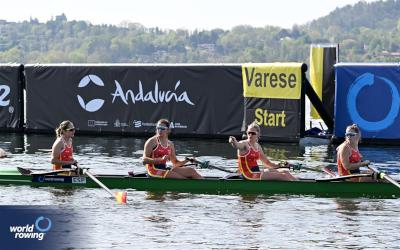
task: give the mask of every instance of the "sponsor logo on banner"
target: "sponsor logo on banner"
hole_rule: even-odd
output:
[[[116,121],[114,123],[114,127],[116,128],[120,128],[129,127],[129,123],[125,122],[120,122],[119,118],[118,120],[117,118]]]
[[[184,102],[190,105],[195,105],[190,99],[186,91],[181,92],[177,89],[180,85],[180,81],[176,82],[174,90],[170,90],[166,91],[159,90],[158,81],[156,81],[154,86],[154,90],[149,91],[144,93],[142,83],[139,79],[138,89],[136,93],[133,90],[129,89],[125,91],[122,88],[119,82],[115,80],[115,84],[116,88],[114,93],[112,93],[113,98],[111,103],[114,103],[116,99],[119,99],[128,106],[129,102],[134,104],[137,102],[150,102],[155,104],[160,103],[168,103],[172,101],[179,102]]]
[[[100,121],[92,120],[88,120],[88,127],[104,127],[108,126],[108,121]]]
[[[185,129],[189,126],[180,123],[178,122],[172,122],[171,121],[170,126],[171,129],[176,128],[181,128]]]
[[[142,121],[138,120],[134,120],[133,122],[133,126],[136,128],[140,128],[142,125]]]
[[[118,100],[122,101],[125,105],[134,104],[140,102],[148,102],[156,104],[160,103],[181,102],[185,103],[189,105],[193,106],[195,105],[191,100],[187,91],[183,91],[181,85],[181,81],[179,80],[176,82],[174,88],[171,90],[162,90],[159,88],[159,84],[157,80],[155,81],[153,89],[147,92],[143,90],[143,85],[140,79],[139,81],[137,90],[129,89],[123,89],[123,88],[118,80],[114,80],[115,90],[111,94],[112,98],[111,103],[114,104]],[[90,112],[95,112],[101,109],[105,105],[106,100],[97,98],[87,101],[83,99],[83,97],[78,94],[77,99],[80,105],[85,111]],[[83,77],[80,81],[78,85],[79,88],[83,88],[87,86],[92,83],[97,86],[103,87],[106,85],[100,77],[96,75],[91,74]]]
[[[133,123],[133,127],[137,128],[144,127],[156,127],[156,123],[147,122],[143,122],[139,120],[134,120]],[[179,122],[175,122],[171,121],[170,124],[170,129],[175,129],[177,128],[186,129],[188,126]]]
[[[10,105],[10,101],[9,97],[10,93],[10,87],[8,85],[2,84],[4,85],[0,85],[0,106],[3,107],[4,107],[10,106],[9,107],[8,108],[9,113],[13,113],[14,111],[14,107],[8,105]]]
[[[99,110],[103,105],[105,101],[102,99],[94,99],[87,102],[85,102],[83,98],[79,95],[77,95],[77,98],[80,105],[83,109],[89,112],[94,112]],[[95,84],[95,85],[103,87],[104,85],[103,81],[97,76],[95,75],[88,75],[84,77],[83,77],[79,83],[77,87],[82,88],[87,86],[91,83]]]
[[[400,106],[400,96],[399,91],[396,85],[392,81],[385,77],[378,76],[371,73],[364,73],[355,80],[351,85],[348,91],[347,96],[347,108],[351,118],[354,123],[364,130],[373,132],[378,131],[384,130],[391,126],[395,121],[399,114]],[[379,85],[383,83],[386,87],[390,89],[390,108],[386,115],[385,115],[383,119],[376,121],[371,121],[366,119],[362,117],[358,109],[357,102],[358,96],[363,89],[374,85],[376,80],[380,80]]]
[[[266,98],[289,99],[300,99],[301,93],[301,89],[302,73],[301,69],[302,63],[277,63],[255,64],[244,64],[242,67],[243,93],[244,97]]]
[[[36,239],[40,241],[43,240],[47,232],[51,229],[52,225],[52,223],[51,219],[43,216],[39,216],[34,223],[35,224],[17,225],[12,225],[9,227],[10,233],[12,233],[13,234],[15,239]]]

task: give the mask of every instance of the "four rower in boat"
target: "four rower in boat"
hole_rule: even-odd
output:
[[[72,170],[71,167],[73,165],[77,165],[78,162],[73,158],[73,149],[72,138],[74,137],[75,129],[73,123],[67,120],[62,122],[56,129],[56,139],[52,147],[52,157],[51,162],[53,165],[53,170],[60,170],[64,169],[68,170]],[[67,171],[66,173],[72,174]]]
[[[170,178],[183,179],[187,178],[198,179],[204,178],[194,169],[189,167],[182,166],[190,160],[186,160],[181,161],[176,158],[174,145],[168,138],[170,131],[170,123],[167,119],[162,119],[157,122],[156,129],[156,134],[152,137],[147,140],[144,146],[143,160],[143,164],[145,164],[148,173],[151,177],[162,178]],[[167,161],[170,161],[173,165],[172,169],[166,166]]]
[[[353,124],[354,125],[347,126],[345,134],[345,140],[342,144],[337,147],[337,158],[338,172],[339,176],[343,176],[347,175],[365,173],[373,173],[370,171],[360,171],[360,167],[367,166],[371,163],[367,160],[362,160],[362,156],[359,150],[358,145],[360,141],[361,137],[361,132],[357,125]],[[375,181],[369,177],[360,177],[358,178],[349,179],[349,181],[364,182],[369,181]]]
[[[229,142],[233,147],[237,149],[239,170],[243,177],[249,180],[286,180],[293,181],[298,179],[292,175],[287,171],[278,171],[279,166],[268,159],[265,155],[258,141],[260,134],[260,127],[254,122],[248,126],[247,131],[248,138],[246,140],[242,140],[238,142],[235,137],[231,136],[229,138]],[[261,170],[258,165],[257,160],[261,160],[267,168]]]

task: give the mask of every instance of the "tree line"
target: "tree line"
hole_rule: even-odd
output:
[[[256,62],[308,62],[310,44],[340,44],[340,61],[357,62],[389,61],[398,62],[400,58],[400,0],[389,0],[369,3],[363,2],[335,9],[328,15],[303,25],[294,25],[290,30],[274,26],[256,27],[241,25],[228,30],[219,29],[190,31],[185,29],[167,30],[156,27],[149,28],[137,23],[124,22],[119,25],[94,25],[85,21],[69,21],[63,13],[44,23],[40,23],[36,18],[21,22],[10,22],[0,19],[0,63],[16,62],[25,63],[233,63]]]

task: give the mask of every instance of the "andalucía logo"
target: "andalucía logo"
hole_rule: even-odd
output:
[[[52,222],[51,219],[43,216],[39,216],[36,220],[34,224],[29,225],[29,224],[22,226],[10,226],[10,233],[14,233],[14,238],[17,239],[36,239],[40,241],[44,239],[44,237],[49,230],[50,230],[52,226]]]
[[[148,91],[145,91],[141,80],[138,81],[138,89],[135,91],[131,89],[126,89],[124,90],[120,83],[116,80],[114,80],[115,86],[115,90],[111,94],[112,98],[111,103],[119,101],[126,105],[133,104],[140,102],[147,102],[155,104],[162,103],[178,102],[182,102],[193,106],[195,105],[190,99],[187,91],[182,91],[180,87],[182,82],[179,79],[175,84],[174,89],[170,90],[164,90],[160,89],[157,79],[154,84],[154,88]],[[94,99],[86,102],[81,95],[77,95],[78,102],[83,109],[89,112],[95,112],[101,109],[105,102],[105,100],[101,99]],[[92,83],[98,86],[103,87],[105,86],[103,80],[99,77],[95,75],[91,74],[83,77],[80,81],[78,85],[79,89],[85,87]]]
[[[78,100],[81,107],[85,110],[89,112],[93,112],[97,111],[102,107],[104,103],[104,99],[93,99],[86,103],[80,95],[77,95]],[[103,82],[98,76],[94,75],[88,75],[84,77],[83,77],[79,83],[78,87],[81,88],[85,87],[90,84],[89,83],[93,82],[95,85],[100,86],[104,86]]]

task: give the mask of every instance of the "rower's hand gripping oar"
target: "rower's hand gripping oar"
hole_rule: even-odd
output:
[[[397,187],[400,188],[400,184],[392,178],[386,174],[382,172],[380,172],[374,168],[370,166],[366,166],[375,173],[377,177],[377,179],[384,179],[391,183]]]
[[[199,161],[194,158],[185,157],[187,158],[185,159],[192,163],[194,163],[198,166],[203,169],[214,169],[222,171],[229,173],[237,173],[221,167],[214,166],[210,164],[209,165],[209,161],[205,161],[203,162]]]
[[[328,174],[333,177],[336,177],[335,173],[331,171],[328,167],[325,167],[322,169],[313,168],[307,167],[300,163],[290,163],[286,161],[282,161],[277,165],[279,166],[278,169],[281,168],[287,168],[287,169],[295,171],[306,170],[322,173],[324,173]]]
[[[116,199],[116,201],[120,204],[126,204],[127,191],[122,192],[118,192],[114,193],[101,182],[94,176],[87,170],[89,169],[83,169],[83,174],[85,174],[91,178],[94,181],[101,187],[109,193],[112,197]]]

